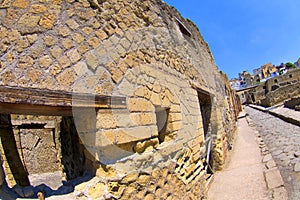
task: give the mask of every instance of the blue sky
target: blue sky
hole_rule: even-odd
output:
[[[191,19],[198,27],[203,37],[209,45],[214,57],[218,68],[227,74],[229,78],[238,77],[238,73],[247,70],[252,73],[252,70],[259,67],[264,64],[271,62],[276,65],[278,65],[283,62],[296,62],[300,56],[300,0],[244,0],[209,0],[205,1],[201,0],[191,0],[187,1],[173,0],[165,0],[165,2],[177,8],[183,17]]]

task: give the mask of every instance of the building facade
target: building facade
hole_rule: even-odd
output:
[[[33,185],[33,176],[41,174],[61,173],[57,182],[79,180],[62,193],[94,199],[150,199],[154,198],[169,199],[199,199],[205,196],[207,179],[214,170],[222,168],[235,133],[237,114],[239,110],[238,103],[227,79],[217,68],[207,43],[203,39],[197,27],[189,20],[185,19],[173,8],[159,0],[150,0],[146,1],[132,0],[119,1],[69,0],[64,1],[58,0],[6,0],[0,2],[0,38],[1,42],[0,73],[1,115],[2,183],[12,188],[17,185],[24,187]],[[39,184],[48,184],[40,182],[28,193],[15,190],[19,196],[35,196]],[[63,191],[52,186],[49,196]],[[81,179],[87,174],[90,179]]]

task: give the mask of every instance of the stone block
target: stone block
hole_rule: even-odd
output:
[[[152,171],[151,176],[155,179],[156,179],[161,176],[161,172],[160,168],[156,168]]]
[[[124,177],[121,182],[124,183],[128,183],[126,184],[134,182],[139,178],[139,173],[137,172],[133,172],[129,174]]]
[[[131,133],[133,132],[127,132],[126,130],[122,131],[124,130],[118,130],[115,135],[116,139],[116,143],[119,144],[124,144],[129,143],[140,140],[139,136],[135,136]]]
[[[66,22],[66,23],[71,29],[76,30],[79,26],[79,24],[73,19],[68,19]]]
[[[41,4],[33,4],[30,9],[29,12],[34,13],[36,14],[45,12],[47,10],[46,6],[45,6]]]
[[[271,160],[267,161],[267,163],[265,165],[267,169],[271,169],[277,166],[276,165],[276,164],[272,158]]]
[[[262,161],[263,163],[267,162],[272,159],[272,158],[271,154],[266,154],[268,155],[264,156]]]
[[[31,33],[35,32],[38,28],[38,24],[40,20],[41,17],[40,16],[36,16],[28,13],[25,13],[20,19],[19,18],[18,25],[20,32],[25,33]]]
[[[288,199],[288,194],[285,188],[283,187],[279,187],[281,188],[275,188],[273,191],[273,192],[272,196],[274,200],[288,200],[289,198]]]
[[[116,68],[112,70],[112,80],[116,83],[118,84],[123,79],[124,73],[120,70]]]
[[[98,112],[97,117],[97,128],[100,129],[98,128],[107,129],[113,129],[117,127],[117,125],[116,121],[112,112]]]
[[[117,174],[115,170],[110,166],[101,165],[97,168],[96,172],[96,176],[100,178],[116,178],[117,176]]]
[[[135,185],[133,183],[128,186],[126,186],[126,190],[124,191],[124,195],[121,197],[125,200],[132,198],[134,195],[135,192],[136,194],[137,189]]]
[[[115,197],[120,198],[123,193],[125,189],[125,185],[122,185],[117,182],[109,182],[108,185],[108,192],[115,196]]]
[[[52,29],[54,25],[56,18],[56,16],[52,14],[44,14],[41,18],[39,22],[39,25],[44,28],[47,29]],[[67,34],[66,32],[65,34]]]
[[[26,9],[29,5],[30,1],[28,0],[15,0],[13,4],[12,5],[17,8]]]
[[[41,78],[42,72],[39,70],[32,68],[28,71],[27,75],[27,79],[28,78],[32,81],[30,82],[35,82]]]
[[[72,63],[75,63],[81,59],[81,55],[78,53],[77,49],[73,49],[68,52],[67,53],[68,58],[69,58]]]
[[[130,116],[130,113],[128,111],[114,110],[113,113],[115,117],[116,121],[118,127],[130,127],[134,125],[132,121],[129,116]]]
[[[64,26],[61,26],[57,28],[58,32],[58,34],[64,37],[68,36],[69,34],[70,36],[71,31],[70,33],[70,29]]]
[[[97,56],[91,52],[88,52],[86,55],[86,60],[88,67],[94,71],[95,71],[99,64],[99,61]]]
[[[93,38],[89,38],[87,41],[88,44],[95,49],[96,48],[100,45],[100,42],[98,38],[96,37],[91,37]]]
[[[180,121],[176,121],[178,122],[171,122],[167,124],[167,129],[166,127],[167,131],[168,132],[172,132],[180,130],[182,127],[182,122]]]
[[[76,78],[75,72],[72,69],[68,69],[64,71],[56,78],[60,85],[64,87],[68,87],[71,86],[74,82]]]
[[[150,139],[140,142],[137,143],[135,147],[135,151],[138,153],[142,153],[146,151],[146,152],[148,151],[152,151],[152,150],[157,148],[159,144],[159,139],[157,138],[153,138],[151,139]]]
[[[170,107],[170,113],[177,113],[181,112],[181,107],[178,105],[172,104]]]
[[[90,35],[93,31],[94,30],[90,27],[86,27],[82,28],[82,30],[86,35]]]
[[[79,76],[83,76],[85,74],[89,72],[89,70],[86,63],[82,61],[80,62],[79,62],[74,65],[74,69],[75,73]]]
[[[146,174],[141,174],[138,178],[137,183],[142,186],[145,187],[148,183],[149,185],[150,179],[151,181],[151,176]]]
[[[81,35],[83,34],[78,33],[74,33],[73,35],[72,33],[72,38],[75,42],[79,44],[84,41],[85,38]]]
[[[144,97],[145,95],[145,91],[146,87],[140,86],[142,87],[138,87],[135,92],[134,95],[138,97]]]
[[[73,41],[71,39],[67,38],[65,39],[63,39],[62,42],[63,47],[67,50],[75,46]]]
[[[33,66],[34,60],[32,57],[28,56],[21,56],[19,60],[18,67],[22,68],[23,69],[27,69]]]
[[[125,38],[123,38],[120,42],[120,43],[123,47],[124,49],[128,50],[130,47],[131,43]]]
[[[264,173],[268,188],[271,189],[273,189],[284,185],[284,183],[282,179],[281,175],[278,169],[276,168],[272,168],[274,169],[266,170]]]
[[[133,127],[135,128],[118,129],[120,130],[116,131],[116,143],[118,144],[122,144],[137,141],[145,139],[152,137],[151,136],[150,128],[148,127]]]
[[[67,56],[63,56],[59,58],[58,61],[58,62],[62,68],[66,68],[70,66],[71,64],[71,63],[68,57]]]
[[[101,29],[100,29],[96,31],[95,34],[99,39],[104,40],[108,38],[108,35]]]
[[[59,40],[55,37],[47,35],[48,36],[43,37],[44,42],[47,46],[51,46],[57,43],[58,41]],[[36,48],[35,49],[36,51]]]
[[[294,171],[296,172],[300,172],[300,162],[297,162],[294,166]]]
[[[154,113],[131,113],[130,115],[130,119],[132,120],[135,125],[142,126],[154,124],[156,123],[156,117]]]
[[[53,62],[50,56],[48,55],[44,55],[46,56],[42,56],[38,61],[38,63],[41,68],[43,68],[47,69],[52,63]]]
[[[104,195],[107,188],[107,187],[104,183],[100,182],[95,185],[89,188],[89,195],[90,195],[92,199],[98,199],[102,197],[104,196],[102,195]]]
[[[135,85],[131,84],[130,82],[125,79],[124,78],[118,87],[118,91],[121,95],[132,96],[133,96],[136,89],[135,90]],[[113,79],[115,79],[115,74],[113,74]]]
[[[50,52],[53,57],[55,58],[59,58],[61,55],[63,51],[62,50],[59,46],[55,45],[57,46],[52,46],[54,47],[50,48]]]
[[[26,38],[22,38],[24,39],[19,40],[16,46],[17,48],[17,52],[20,53],[26,48],[29,46],[29,43]],[[3,50],[7,51],[6,50],[7,47],[9,47],[5,45],[1,47],[5,48]]]
[[[155,195],[153,194],[147,194],[144,198],[144,200],[151,200],[155,199]]]
[[[89,46],[85,45],[86,44],[82,44],[78,47],[78,51],[82,54],[83,54],[89,50],[90,49]]]
[[[141,112],[154,111],[155,109],[151,102],[147,101],[146,99],[138,98],[130,98],[128,102],[128,108],[130,112]]]
[[[170,122],[181,121],[182,120],[182,116],[181,113],[170,113],[169,116],[169,120]]]
[[[156,93],[152,92],[150,100],[151,101],[153,105],[158,106],[159,106],[163,103],[161,103],[160,95]]]

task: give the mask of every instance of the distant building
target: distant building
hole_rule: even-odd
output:
[[[262,78],[262,72],[261,68],[256,68],[258,69],[254,69],[253,72],[254,82],[256,83],[260,83],[260,82]]]
[[[243,71],[242,73],[239,73],[239,77],[241,88],[245,88],[250,87],[253,85],[254,79],[252,75],[247,71]]]
[[[277,69],[275,65],[274,66],[271,62],[269,63],[268,63],[264,65],[261,66],[261,71],[263,80],[264,79],[268,79],[268,78],[276,76]]]
[[[231,80],[230,81],[231,86],[234,90],[238,91],[239,90],[243,90],[243,89],[258,85],[258,84],[266,81],[271,78],[282,75],[286,74],[289,70],[286,63],[282,63],[278,66],[273,65],[270,61],[270,63],[265,64],[260,67],[253,70],[253,74],[251,75],[248,71],[244,71],[240,73],[239,74],[239,79],[235,78]],[[296,68],[300,68],[300,57],[294,64]]]

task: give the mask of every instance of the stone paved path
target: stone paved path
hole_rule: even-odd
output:
[[[252,108],[246,107],[245,111],[247,112],[256,126],[275,161],[280,171],[282,176],[285,183],[286,188],[289,194],[289,199],[294,200],[300,200],[300,127],[286,122],[280,119],[269,114],[258,111]],[[292,110],[289,112],[298,112]]]
[[[233,146],[233,151],[228,163],[224,170],[216,173],[214,180],[211,185],[208,192],[208,200],[261,200],[270,199],[268,196],[268,192],[266,184],[263,173],[264,167],[262,163],[262,158],[259,146],[255,139],[254,131],[247,123],[246,118],[239,119],[238,130],[235,142]]]

